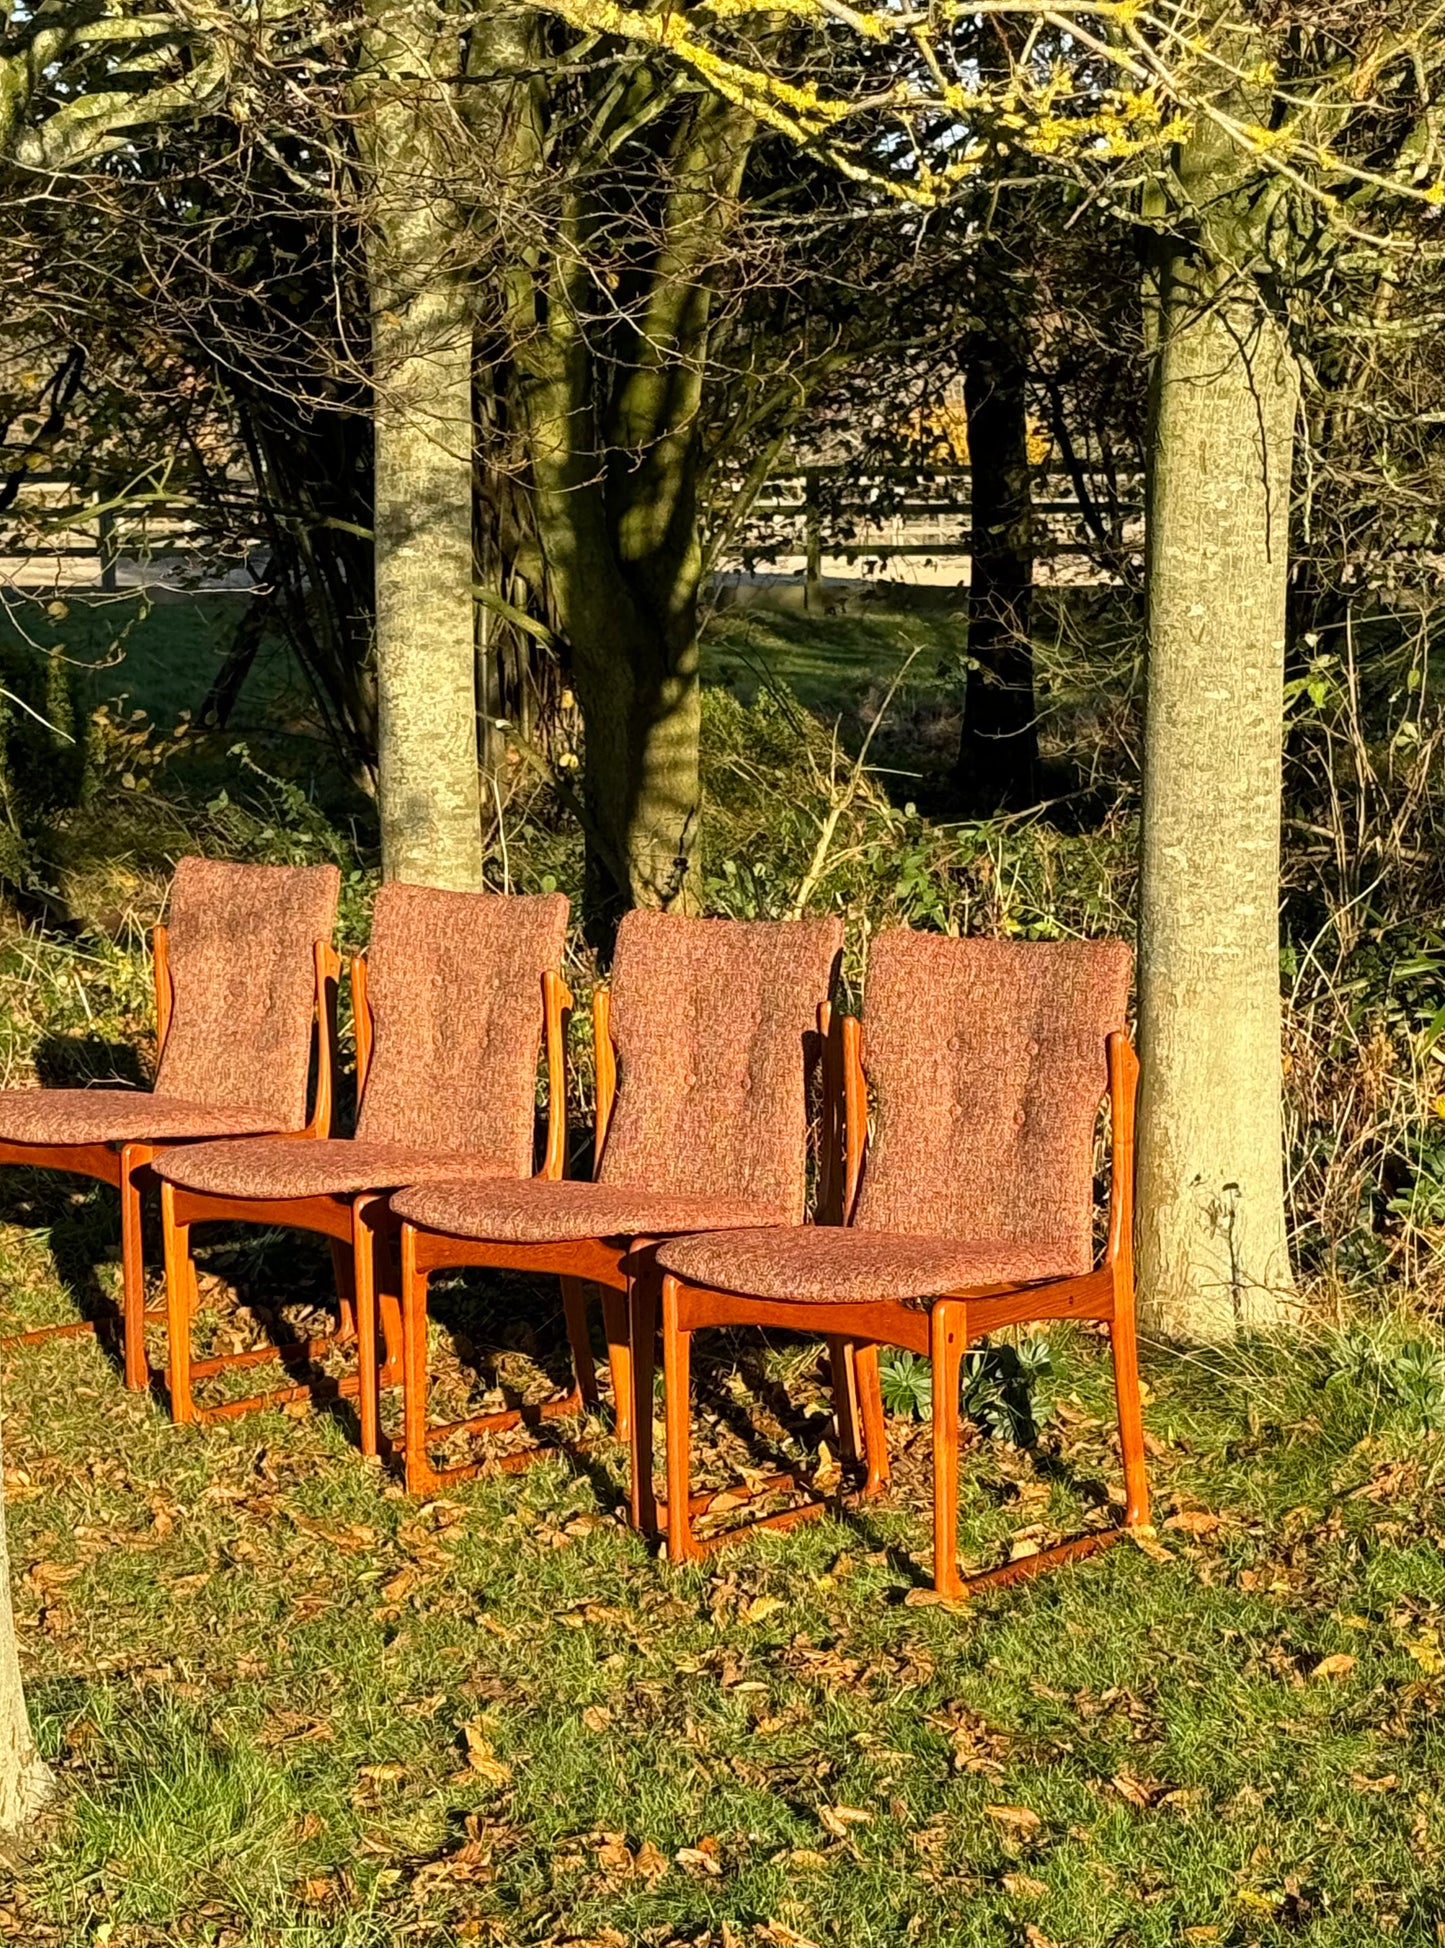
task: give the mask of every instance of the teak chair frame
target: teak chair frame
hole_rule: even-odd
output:
[[[172,1416],[177,1423],[210,1424],[305,1399],[357,1395],[360,1452],[372,1457],[381,1450],[379,1389],[396,1384],[401,1375],[402,1331],[395,1273],[396,1221],[389,1208],[390,1190],[311,1194],[299,1197],[262,1199],[195,1191],[162,1182],[162,1224],[166,1255]],[[189,1321],[197,1307],[196,1274],[188,1237],[192,1223],[234,1221],[309,1232],[329,1238],[338,1291],[338,1330],[314,1339],[194,1360],[190,1353]],[[328,1352],[356,1342],[357,1370],[326,1381],[297,1381],[208,1407],[195,1403],[193,1384],[222,1372],[278,1363],[287,1366],[312,1366]],[[541,1177],[561,1176],[565,1143],[565,1121],[553,1106],[565,1102],[564,1032],[573,997],[558,973],[549,969],[542,976],[543,1023],[549,1083],[548,1123]],[[375,1028],[367,996],[367,962],[364,954],[351,957],[350,968],[359,1112],[371,1066]],[[378,1318],[387,1353],[384,1365],[378,1362]]]
[[[690,1341],[695,1330],[719,1326],[772,1327],[822,1333],[874,1349],[887,1344],[930,1358],[932,1367],[935,1591],[948,1599],[1008,1583],[1097,1552],[1150,1520],[1137,1360],[1132,1240],[1135,1102],[1139,1064],[1127,1035],[1115,1030],[1106,1040],[1111,1136],[1111,1176],[1107,1241],[1101,1262],[1087,1273],[1026,1284],[1001,1284],[951,1291],[918,1306],[895,1299],[836,1303],[751,1296],[695,1285],[664,1270],[660,1291],[666,1408],[668,1501],[666,1520],[668,1556],[674,1563],[696,1560],[762,1526],[786,1527],[816,1512],[816,1503],[740,1523],[703,1539],[694,1534],[691,1519],[711,1498],[690,1496]],[[957,1537],[960,1368],[972,1340],[1007,1326],[1052,1319],[1085,1320],[1107,1325],[1111,1339],[1126,1497],[1121,1525],[1083,1534],[1025,1557],[965,1577],[958,1567]],[[867,1141],[867,1101],[862,1024],[851,1016],[842,1023],[845,1117],[845,1208],[851,1217]],[[639,1398],[651,1384],[650,1354],[654,1333],[647,1294],[639,1292],[634,1313],[634,1385]],[[880,1408],[870,1390],[863,1403],[871,1488],[887,1477],[886,1436]]]
[[[656,1289],[655,1237],[591,1237],[519,1244],[466,1238],[403,1221],[401,1228],[401,1333],[403,1337],[403,1425],[399,1446],[409,1493],[429,1494],[483,1472],[517,1475],[550,1453],[577,1453],[578,1443],[559,1443],[441,1469],[431,1466],[428,1446],[459,1434],[495,1434],[566,1418],[599,1400],[586,1321],[583,1284],[599,1286],[613,1392],[613,1439],[630,1444],[629,1512],[634,1525],[653,1533],[658,1517],[648,1470],[652,1453],[652,1362],[648,1349],[645,1392],[636,1381],[639,1340],[633,1319],[640,1295]],[[426,1285],[432,1273],[464,1266],[552,1274],[561,1280],[573,1366],[573,1388],[554,1399],[436,1426],[426,1423]],[[840,1442],[845,1459],[860,1460],[859,1394],[873,1400],[882,1427],[875,1351],[854,1370],[850,1347],[841,1338],[830,1343]],[[594,1117],[594,1179],[601,1164],[617,1090],[617,1051],[611,1039],[611,991],[602,985],[592,993],[592,1045],[596,1067],[596,1113]],[[824,1050],[830,1048],[831,1008],[825,1000],[817,1013]],[[837,1091],[825,1089],[826,1117],[836,1113]],[[756,1493],[765,1494],[790,1477],[772,1477]],[[826,1187],[832,1181],[826,1150]]]
[[[515,1473],[552,1453],[580,1451],[577,1442],[537,1448],[439,1470],[430,1463],[428,1446],[457,1434],[499,1432],[570,1416],[599,1399],[586,1321],[584,1282],[598,1286],[613,1384],[615,1439],[630,1444],[630,1520],[651,1533],[659,1518],[651,1483],[653,1361],[648,1340],[645,1391],[637,1382],[639,1342],[634,1322],[635,1309],[655,1290],[658,1273],[653,1254],[660,1239],[649,1236],[611,1236],[524,1243],[466,1239],[402,1221],[400,1242],[403,1345],[404,1425],[400,1445],[409,1493],[433,1494],[453,1482],[487,1471]],[[574,1378],[573,1388],[551,1400],[437,1426],[427,1424],[427,1290],[430,1273],[463,1267],[556,1274],[561,1279]],[[601,1162],[617,1091],[617,1055],[610,1028],[611,992],[604,984],[593,991],[592,1010],[596,1081],[594,1179]],[[866,1366],[857,1374],[841,1340],[832,1349],[841,1443],[847,1459],[859,1459],[858,1395],[870,1391]],[[818,1010],[823,1047],[829,1048],[831,1011],[826,1002]],[[767,1493],[788,1477],[774,1477],[755,1492]],[[877,1400],[876,1351],[871,1376],[871,1396]],[[826,1113],[835,1113],[834,1097],[825,1091]]]
[[[599,1286],[613,1382],[617,1439],[628,1438],[631,1378],[626,1309],[632,1241],[585,1239],[523,1244],[461,1238],[402,1221],[399,1229],[403,1415],[402,1437],[390,1446],[401,1458],[409,1493],[426,1495],[487,1470],[518,1473],[555,1449],[541,1446],[490,1461],[478,1460],[438,1470],[430,1461],[429,1446],[458,1435],[497,1432],[568,1418],[600,1400],[587,1325],[585,1282]],[[559,1276],[573,1375],[572,1387],[550,1399],[432,1426],[427,1419],[429,1372],[427,1340],[429,1278],[433,1272],[467,1267],[534,1272]],[[599,986],[592,999],[596,1076],[595,1154],[600,1161],[616,1091],[616,1059],[609,1028],[610,994]],[[560,1044],[556,1066],[549,1062],[549,1131],[556,1130],[557,1168],[542,1174],[560,1181],[567,1136],[565,1044]]]
[[[86,1176],[116,1187],[120,1198],[122,1265],[121,1327],[125,1386],[132,1391],[145,1391],[153,1377],[145,1352],[145,1322],[167,1317],[165,1310],[146,1311],[142,1194],[158,1182],[151,1167],[161,1154],[215,1138],[198,1138],[71,1144],[30,1144],[0,1140],[0,1165],[15,1164]],[[296,1136],[326,1135],[332,1112],[335,993],[340,961],[328,940],[318,940],[313,944],[316,990],[316,1077],[311,1119]],[[157,1028],[157,1065],[164,1052],[174,1009],[174,986],[170,969],[167,926],[154,926],[151,937]],[[0,1338],[0,1348],[97,1333],[97,1320],[63,1321]],[[141,1103],[148,1092],[137,1090]]]

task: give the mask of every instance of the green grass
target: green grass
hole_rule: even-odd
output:
[[[625,1476],[600,1420],[586,1456],[470,1484],[420,1509],[354,1451],[345,1417],[267,1415],[204,1432],[171,1429],[158,1403],[129,1396],[94,1341],[11,1350],[4,1362],[9,1523],[31,1711],[61,1792],[0,1906],[25,1941],[305,1943],[606,1941],[871,1944],[1435,1942],[1439,1886],[1445,1442],[1336,1381],[1339,1350],[1327,1340],[1210,1359],[1155,1355],[1146,1365],[1159,1538],[957,1610],[906,1604],[927,1549],[927,1428],[893,1421],[896,1485],[887,1502],[734,1548],[698,1571],[661,1566],[617,1518]],[[1097,1519],[1115,1474],[1106,1363],[1093,1339],[1058,1335],[1039,1454],[983,1443],[965,1455],[964,1554],[983,1562]],[[812,1452],[829,1431],[815,1348],[716,1340],[698,1375],[699,1472],[723,1478],[743,1459]],[[50,1316],[114,1283],[107,1196],[48,1188],[11,1207],[0,1266],[8,1293]],[[445,1310],[479,1346],[480,1380],[437,1331],[438,1364],[476,1386],[537,1376],[560,1329],[555,1291],[480,1281]],[[243,1298],[280,1287],[311,1301],[324,1289],[324,1256],[279,1241],[244,1261]]]
[[[57,600],[10,597],[0,609],[0,653],[25,648],[46,653],[59,646],[69,663],[84,710],[107,705],[123,716],[138,708],[169,729],[186,711],[195,715],[220,669],[248,598],[238,593],[204,593],[148,599],[131,591],[110,596],[68,593]],[[258,653],[231,726],[238,733],[268,725],[270,713],[298,691],[298,675],[282,642],[269,636]]]
[[[586,1451],[413,1506],[385,1470],[360,1462],[347,1416],[269,1414],[205,1432],[171,1429],[160,1402],[125,1395],[109,1354],[87,1340],[5,1351],[0,1363],[16,1609],[32,1713],[60,1790],[28,1847],[0,1864],[0,1935],[28,1943],[429,1944],[464,1942],[972,1947],[1438,1943],[1444,1923],[1440,1708],[1445,1699],[1445,1456],[1437,1369],[1398,1348],[1439,1332],[1416,1321],[1215,1357],[1146,1356],[1158,1537],[959,1610],[907,1603],[928,1561],[928,1429],[896,1416],[891,1497],[784,1536],[757,1537],[686,1573],[660,1565],[618,1519],[624,1470],[600,1417]],[[343,859],[345,937],[366,935],[365,859],[298,797],[233,765],[225,804],[166,759],[148,791],[107,789],[65,829],[75,936],[13,931],[0,944],[0,1079],[78,1080],[143,1068],[150,1015],[142,939],[177,850]],[[978,830],[937,828],[871,795],[845,821],[819,897],[871,918],[1028,931],[1100,925],[1128,833],[1024,836],[1007,855]],[[811,857],[824,798],[828,739],[773,701],[751,712],[715,690],[707,711],[709,899],[722,911],[783,911]],[[980,1442],[965,1455],[964,1553],[980,1564],[1106,1518],[1116,1472],[1107,1366],[1091,1336],[1054,1333],[1038,1453]],[[723,617],[704,648],[707,679],[749,695],[761,663],[851,736],[919,634],[899,735],[921,765],[954,694],[946,614],[900,617]],[[705,1341],[697,1372],[698,1476],[720,1483],[777,1452],[808,1461],[832,1438],[816,1347],[744,1337]],[[117,1284],[112,1193],[10,1172],[0,1182],[0,1280],[14,1324],[97,1313]],[[551,1285],[475,1278],[439,1295],[433,1365],[456,1408],[556,1378],[561,1309]],[[206,1247],[206,1336],[249,1342],[311,1318],[329,1294],[330,1260],[314,1243],[252,1232]],[[127,637],[128,696],[160,720],[200,701],[218,644],[173,605]],[[577,883],[576,833],[542,814],[513,833],[513,871]]]

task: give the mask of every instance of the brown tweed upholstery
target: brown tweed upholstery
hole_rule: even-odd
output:
[[[228,1110],[240,1104],[257,1113],[250,1129],[299,1130],[304,1126],[315,1001],[314,943],[331,936],[340,881],[336,867],[283,868],[184,858],[178,863],[171,892],[168,929],[174,1010],[156,1078],[157,1094]]]
[[[1092,1159],[1096,1111],[1107,1088],[1106,1035],[1124,1026],[1129,976],[1129,950],[1119,941],[1025,943],[892,930],[877,937],[870,956],[864,1014],[864,1062],[874,1099],[874,1126],[853,1223],[862,1231],[1033,1245],[1066,1254],[1060,1271],[1085,1272],[1092,1264]]]
[[[282,1199],[386,1190],[427,1178],[487,1178],[507,1174],[493,1159],[402,1145],[342,1139],[302,1141],[264,1138],[250,1141],[206,1143],[173,1152],[156,1163],[157,1174],[188,1190],[224,1197]]]
[[[373,1056],[357,1127],[357,1141],[492,1158],[495,1171],[525,1177],[532,1170],[537,1067],[543,1027],[542,976],[561,964],[568,913],[566,897],[489,896],[388,883],[377,895],[367,969],[367,993],[374,1020]],[[430,1163],[403,1178],[387,1177],[382,1182],[407,1182],[432,1173]]]
[[[658,1249],[658,1262],[695,1285],[769,1299],[846,1303],[924,1299],[962,1290],[1066,1276],[1077,1269],[1072,1245],[928,1237],[833,1226],[791,1226],[782,1230],[753,1229],[675,1239]]]
[[[249,1135],[273,1126],[264,1110],[214,1108],[138,1089],[34,1089],[0,1091],[0,1143],[64,1146]]]
[[[740,1200],[693,1195],[645,1186],[513,1178],[484,1184],[438,1183],[410,1187],[391,1198],[391,1209],[420,1227],[457,1237],[509,1243],[542,1243],[598,1237],[635,1237],[787,1222],[786,1214]]]
[[[642,1185],[684,1198],[734,1198],[796,1222],[804,1212],[807,1140],[805,1051],[815,1038],[819,1005],[828,998],[844,930],[839,919],[762,923],[682,918],[638,910],[626,914],[619,929],[614,960],[611,1019],[618,1057],[618,1092],[598,1179],[605,1186]]]

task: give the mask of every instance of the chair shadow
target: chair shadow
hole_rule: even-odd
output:
[[[0,1172],[0,1222],[31,1231],[48,1230],[50,1250],[57,1277],[78,1319],[93,1324],[101,1349],[118,1372],[124,1369],[120,1312],[116,1297],[106,1288],[99,1275],[100,1265],[119,1260],[119,1207],[113,1190],[81,1176],[15,1165]],[[75,1193],[82,1186],[91,1193],[78,1202]],[[17,1324],[15,1331],[30,1330],[23,1324]]]
[[[311,1411],[328,1414],[340,1423],[348,1439],[359,1444],[359,1413],[354,1397],[342,1391],[342,1381],[312,1357],[309,1348],[316,1335],[288,1321],[285,1309],[305,1306],[338,1316],[340,1295],[326,1241],[310,1233],[289,1231],[274,1241],[257,1235],[256,1228],[218,1222],[193,1229],[196,1269],[224,1277],[234,1293],[234,1310],[244,1309],[260,1329],[275,1358],[252,1369],[258,1393],[295,1385],[307,1388]],[[152,1392],[169,1407],[169,1399],[164,1372],[152,1375]],[[221,1319],[230,1308],[208,1306],[203,1298],[202,1311]],[[276,1261],[285,1253],[285,1271]]]

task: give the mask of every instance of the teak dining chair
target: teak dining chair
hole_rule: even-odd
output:
[[[958,1569],[956,1532],[961,1361],[970,1341],[1006,1326],[1044,1319],[1086,1319],[1106,1324],[1111,1335],[1126,1493],[1124,1528],[1147,1523],[1148,1509],[1135,1335],[1131,1237],[1135,1058],[1124,1029],[1129,953],[1119,942],[1016,943],[890,930],[876,938],[870,957],[862,1023],[844,1022],[850,1221],[847,1226],[759,1230],[672,1240],[659,1247],[667,1422],[668,1546],[673,1561],[692,1559],[748,1530],[748,1523],[699,1540],[688,1513],[690,1336],[700,1328],[725,1325],[794,1328],[905,1348],[932,1360],[934,1471],[934,1586],[945,1596],[1023,1576],[1093,1552],[1119,1537],[1120,1528],[1088,1533],[968,1578]],[[1107,1243],[1096,1266],[1093,1243],[1093,1145],[1099,1104],[1107,1092],[1111,1107],[1112,1175]],[[650,1320],[638,1309],[638,1341],[650,1338]],[[871,1087],[875,1135],[864,1150]]]
[[[152,933],[159,1055],[153,1089],[29,1089],[0,1091],[0,1162],[77,1173],[118,1187],[121,1207],[124,1366],[126,1386],[139,1391],[149,1382],[144,1339],[145,1302],[141,1200],[155,1161],[177,1144],[264,1132],[323,1137],[329,1129],[332,1099],[332,1034],[338,962],[330,941],[341,877],[334,866],[294,868],[244,865],[187,857],[178,861],[171,889],[168,922]],[[95,1331],[94,1322],[76,1320],[15,1334],[2,1343],[28,1343]],[[314,1047],[316,1075],[313,1106],[308,1121],[307,1086]]]
[[[209,1143],[159,1162],[167,1275],[172,1415],[176,1421],[215,1421],[314,1395],[319,1382],[300,1381],[208,1406],[196,1403],[193,1384],[221,1373],[276,1362],[311,1365],[335,1345],[358,1339],[357,1372],[324,1384],[346,1394],[357,1390],[362,1452],[378,1452],[379,1385],[395,1383],[402,1346],[386,1193],[418,1179],[525,1178],[532,1171],[538,1054],[545,1035],[549,1083],[548,1130],[542,1176],[561,1176],[565,1138],[564,1018],[571,999],[559,975],[569,907],[565,896],[503,896],[446,891],[392,883],[377,894],[369,953],[351,963],[359,1106],[355,1137],[303,1145],[265,1140]],[[189,1334],[196,1289],[189,1228],[217,1219],[316,1232],[331,1239],[339,1290],[339,1330],[323,1339],[192,1359]],[[581,1322],[581,1292],[568,1288],[568,1323]],[[379,1374],[376,1338],[378,1305],[388,1354]]]
[[[614,1380],[618,1438],[632,1438],[634,1516],[650,1496],[650,1477],[639,1490],[636,1462],[650,1471],[651,1401],[633,1406],[627,1292],[650,1269],[649,1243],[662,1235],[719,1226],[795,1225],[803,1215],[807,1148],[807,1081],[842,944],[842,923],[702,920],[637,910],[625,915],[618,932],[611,990],[599,989],[593,1004],[597,1078],[596,1167],[592,1182],[456,1184],[410,1187],[391,1200],[401,1226],[405,1470],[408,1487],[419,1494],[481,1469],[483,1461],[438,1469],[428,1449],[453,1434],[498,1431],[562,1414],[566,1401],[493,1413],[446,1427],[428,1425],[427,1284],[431,1271],[465,1265],[559,1273],[600,1285]],[[522,1468],[544,1450],[534,1448],[494,1464],[508,1471]],[[584,1391],[590,1357],[576,1336],[572,1345]]]

